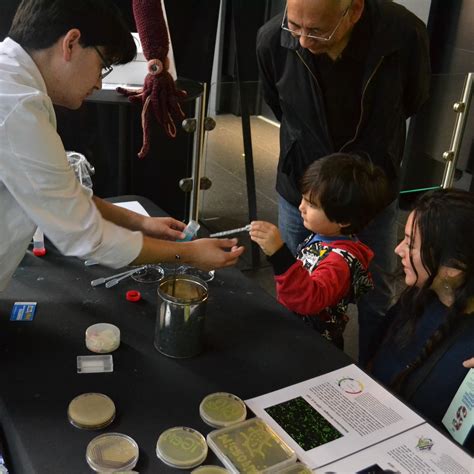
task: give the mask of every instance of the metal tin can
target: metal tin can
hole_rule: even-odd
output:
[[[201,352],[203,347],[203,339],[206,305],[208,297],[208,287],[206,283],[194,275],[179,275],[169,276],[161,281],[158,288],[158,304],[154,343],[156,349],[165,355],[176,358],[186,358],[194,356]]]

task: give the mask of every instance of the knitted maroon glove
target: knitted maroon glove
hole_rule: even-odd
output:
[[[186,91],[177,89],[174,80],[168,71],[169,63],[167,58],[169,47],[168,33],[162,10],[161,0],[133,0],[133,12],[144,55],[148,62],[148,73],[145,79],[143,87],[137,91],[132,91],[122,88],[117,88],[117,91],[127,96],[132,103],[142,103],[142,111],[143,145],[138,155],[140,159],[146,156],[149,150],[149,137],[152,111],[158,123],[164,128],[167,135],[174,138],[177,132],[175,122],[184,119],[184,114],[178,100],[186,96]]]

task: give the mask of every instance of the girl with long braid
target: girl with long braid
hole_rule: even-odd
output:
[[[394,251],[401,259],[407,288],[387,315],[388,330],[386,336],[370,366],[374,376],[398,393],[424,416],[439,425],[451,401],[469,369],[461,363],[474,355],[474,194],[457,190],[438,190],[422,196],[409,216],[405,228],[405,237]]]

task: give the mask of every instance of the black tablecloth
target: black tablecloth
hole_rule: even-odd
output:
[[[13,473],[70,474],[91,472],[85,460],[86,446],[91,439],[104,432],[123,432],[136,440],[140,448],[140,457],[136,470],[142,473],[179,472],[156,459],[155,448],[158,437],[165,429],[175,426],[191,426],[205,435],[212,430],[199,417],[199,405],[204,396],[215,391],[227,391],[246,399],[299,382],[346,365],[352,362],[347,356],[323,339],[235,269],[218,270],[213,281],[209,283],[209,296],[206,319],[206,347],[201,355],[188,359],[172,359],[161,354],[153,346],[156,306],[156,284],[139,284],[128,278],[113,288],[91,287],[90,280],[116,272],[101,266],[87,267],[78,259],[61,256],[50,245],[46,257],[39,258],[27,253],[8,288],[0,297],[0,421],[7,446],[7,453]],[[121,346],[113,354],[114,372],[105,374],[76,374],[76,355],[89,355],[83,336],[87,327],[98,322],[111,322],[121,329]],[[111,397],[117,408],[117,418],[108,428],[98,431],[85,431],[73,427],[67,420],[67,406],[73,398],[84,392],[101,392]],[[15,301],[35,301],[39,304],[33,322],[9,322],[11,308]],[[125,292],[131,289],[140,290],[143,299],[137,303],[126,301]],[[152,215],[162,214],[150,201],[140,200]],[[206,463],[220,464],[210,450]]]

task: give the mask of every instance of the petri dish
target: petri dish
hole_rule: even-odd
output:
[[[97,353],[109,353],[114,351],[120,346],[120,331],[118,327],[109,323],[98,323],[87,327],[85,334],[85,339],[86,347],[91,351]]]
[[[197,468],[192,471],[191,470],[191,474],[229,474],[229,471],[223,467],[211,465],[205,465]]]
[[[247,412],[245,403],[238,397],[230,393],[222,392],[218,392],[206,396],[202,401],[199,407],[200,415],[204,422],[213,427],[220,428],[244,421],[246,418]]]
[[[94,471],[102,473],[112,473],[132,470],[138,462],[139,454],[139,449],[137,443],[130,437],[124,434],[118,433],[106,433],[96,437],[89,442],[86,451],[86,459],[88,464]]]
[[[209,282],[213,280],[215,276],[215,270],[207,271],[201,270],[191,266],[185,265],[181,265],[183,266],[179,267],[178,272],[182,274],[191,275],[197,277],[206,282]]]
[[[158,458],[168,465],[172,467],[184,469],[190,469],[199,465],[207,458],[208,449],[206,441],[202,434],[192,428],[186,427],[174,427],[165,431],[159,436],[156,447],[156,453]]]
[[[114,402],[106,395],[99,393],[84,393],[74,398],[70,403],[68,407],[68,418],[71,424],[78,428],[91,430],[103,428],[111,424],[115,417],[116,411]]]
[[[133,280],[142,283],[156,283],[162,280],[165,273],[161,265],[155,264],[147,264],[145,268],[142,270],[132,274],[131,276]]]
[[[233,473],[249,472],[268,473],[279,472],[296,462],[296,456],[293,450],[285,444],[267,424],[261,418],[254,418],[237,424],[210,432],[207,436],[208,445],[224,465]]]

